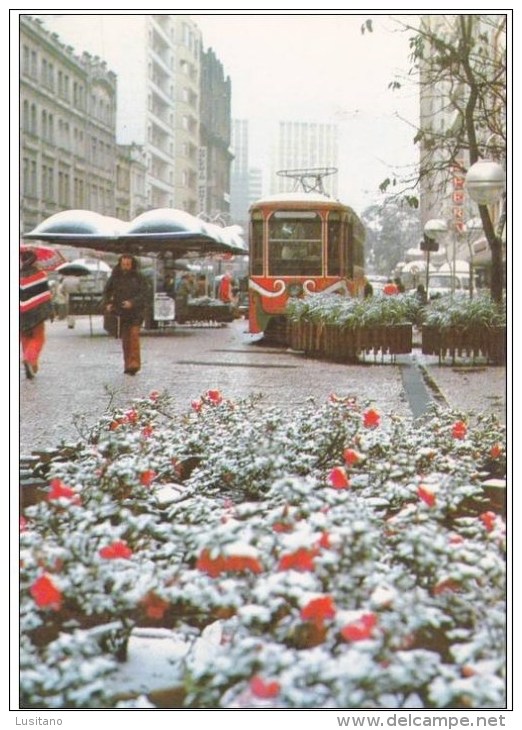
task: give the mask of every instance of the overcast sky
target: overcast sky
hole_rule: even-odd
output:
[[[406,77],[410,67],[408,59],[408,35],[386,16],[352,14],[264,15],[229,14],[193,15],[202,32],[205,47],[212,47],[232,81],[232,116],[250,120],[254,136],[250,162],[257,166],[268,162],[269,147],[274,138],[273,123],[279,121],[320,121],[338,124],[341,138],[341,158],[339,166],[339,195],[359,211],[374,199],[379,184],[395,168],[409,168],[417,162],[417,152],[412,142],[418,117],[418,88],[411,81],[403,90],[393,91],[387,87],[397,76]],[[362,34],[361,27],[368,18],[372,19],[374,32]],[[419,17],[414,15],[406,19],[412,24]]]

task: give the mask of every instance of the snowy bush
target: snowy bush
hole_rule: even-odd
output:
[[[182,416],[172,415],[168,394],[154,393],[102,418],[69,460],[56,459],[47,464],[48,498],[24,510],[21,533],[21,702],[24,707],[118,707],[120,700],[110,693],[110,677],[133,626],[167,627],[188,643],[175,669],[182,707],[381,708],[499,708],[505,705],[505,526],[502,505],[491,503],[484,485],[491,476],[501,478],[505,472],[505,433],[493,416],[478,416],[470,427],[470,414],[435,409],[422,421],[411,422],[334,395],[324,404],[311,403],[292,413],[264,407],[257,397],[234,403],[209,390]],[[142,706],[150,701],[138,694],[124,706]]]

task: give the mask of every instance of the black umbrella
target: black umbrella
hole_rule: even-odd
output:
[[[71,276],[80,277],[89,275],[93,273],[91,269],[86,266],[82,264],[70,263],[65,263],[58,267],[55,271],[59,274],[65,276]]]

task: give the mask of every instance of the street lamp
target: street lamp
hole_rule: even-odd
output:
[[[498,163],[489,159],[480,159],[471,166],[468,171],[465,178],[465,186],[468,191],[471,198],[479,205],[488,205],[496,203],[501,197],[504,191],[506,184],[506,174],[504,168]]]
[[[439,219],[429,219],[424,226],[424,238],[421,244],[421,250],[426,251],[426,294],[428,297],[429,289],[429,273],[430,253],[438,251],[439,246],[439,242],[444,236],[448,229],[446,221]]]
[[[506,179],[506,173],[504,167],[499,163],[490,159],[480,159],[469,168],[465,178],[465,186],[471,198],[478,204],[485,235],[489,243],[491,254],[491,296],[494,301],[500,302],[502,298],[503,279],[502,268],[502,243],[501,238],[505,215],[505,203],[498,222],[496,231],[487,207],[496,203],[505,195]]]

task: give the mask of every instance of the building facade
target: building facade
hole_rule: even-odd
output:
[[[26,15],[20,15],[20,223],[22,232],[30,230],[47,217],[63,209],[88,209],[112,216],[115,210],[114,184],[116,152],[116,76],[101,59],[85,53],[80,57],[75,55],[72,48],[61,41],[58,35],[47,30],[39,20]]]
[[[295,180],[276,174],[283,170],[339,167],[339,149],[338,128],[336,124],[325,123],[290,121],[279,121],[276,144],[272,162],[271,193],[292,192],[295,188]],[[334,198],[338,198],[338,176],[334,174],[324,178],[323,184],[326,193]]]
[[[231,201],[230,210],[232,219],[247,231],[248,212],[250,201],[249,184],[250,186],[249,169],[249,122],[245,119],[234,119],[232,122],[232,145],[233,159],[231,167]]]
[[[231,82],[229,77],[225,77],[223,66],[212,49],[202,51],[201,72],[200,139],[198,181],[199,213],[203,212],[210,219],[225,213],[230,214],[231,190],[230,186],[231,174],[231,164],[233,157],[231,146]]]
[[[476,241],[480,234],[471,229],[470,223],[477,221],[478,210],[465,189],[465,174],[470,162],[467,144],[467,133],[463,134],[466,107],[471,91],[469,83],[461,81],[450,69],[445,74],[433,66],[431,53],[427,55],[420,65],[420,179],[419,190],[421,223],[423,227],[429,219],[442,219],[447,223],[448,231],[444,242],[448,261],[474,259],[475,246],[478,242],[482,250],[488,247],[484,240]],[[473,37],[480,41],[482,56],[471,56],[471,62],[477,65],[471,71],[481,84],[492,89],[501,83],[502,58],[505,52],[505,21],[502,16],[488,15],[466,15],[466,22]],[[479,148],[484,157],[492,155],[501,162],[505,152],[502,142],[506,127],[506,108],[502,93],[486,95],[481,89],[481,105],[473,122]],[[421,30],[429,39],[432,35],[458,50],[459,46],[461,15],[422,15]],[[492,212],[494,221],[499,218],[500,204]],[[459,148],[456,141],[460,137],[466,144]],[[487,262],[487,257],[482,256],[480,263]],[[500,134],[492,133],[497,128]]]
[[[117,152],[115,186],[115,216],[121,220],[130,221],[147,210],[147,203],[145,191],[146,168],[144,151],[137,145],[117,145]]]
[[[118,144],[142,146],[145,156],[147,209],[169,207],[182,209],[196,215],[199,211],[198,181],[200,150],[200,120],[202,44],[201,33],[189,15],[171,15],[163,14],[107,15],[40,15],[46,26],[77,47],[102,56],[118,76],[118,102],[116,130]]]

